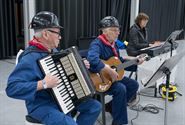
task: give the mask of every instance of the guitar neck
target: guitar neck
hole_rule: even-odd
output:
[[[123,63],[118,65],[116,69],[117,69],[117,71],[124,69],[130,66],[134,65],[138,63],[138,60],[136,59],[128,61],[127,61]]]

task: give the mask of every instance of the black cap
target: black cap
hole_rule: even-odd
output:
[[[63,27],[59,25],[57,16],[53,13],[51,12],[46,11],[42,11],[38,13],[32,18],[32,20],[30,24],[30,28],[33,29],[37,29],[52,28],[63,28]]]
[[[100,21],[99,25],[99,29],[110,27],[116,27],[120,28],[119,22],[118,21],[115,17],[111,16],[107,16],[105,17]]]

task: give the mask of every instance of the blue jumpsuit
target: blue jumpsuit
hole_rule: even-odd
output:
[[[80,112],[80,115],[78,117],[76,123],[73,119],[70,115],[70,114],[65,115],[64,113],[59,111],[59,109],[56,104],[49,92],[48,90],[43,90],[37,91],[37,81],[42,80],[44,77],[40,69],[37,61],[47,55],[49,54],[45,52],[32,52],[22,57],[12,73],[10,75],[8,79],[8,82],[6,90],[7,95],[10,97],[18,99],[25,100],[26,107],[29,115],[34,118],[40,121],[44,124],[49,125],[93,125],[98,117],[101,110],[101,105],[98,101],[91,99],[89,99],[83,102],[77,107],[76,106],[76,110]]]
[[[132,96],[136,95],[136,93],[138,89],[139,86],[137,81],[134,80],[127,77],[124,77],[122,80],[114,82],[111,87],[107,92],[106,90],[106,94],[111,95],[113,96],[112,105],[112,110],[113,122],[119,124],[128,124],[127,109],[127,103],[131,98]],[[90,63],[90,70],[93,72],[100,72],[101,69],[104,68],[104,63],[100,59],[107,60],[111,57],[115,55],[114,54],[110,46],[105,45],[103,42],[101,42],[99,38],[94,39],[91,44],[88,52],[88,56],[87,58]],[[115,46],[119,56],[119,52],[118,51],[121,47],[120,41],[115,41],[117,42],[119,42],[115,44]],[[123,60],[121,57],[120,60]]]

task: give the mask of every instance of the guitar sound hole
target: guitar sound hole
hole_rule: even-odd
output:
[[[116,71],[117,71],[116,66],[111,66],[111,68],[115,70]]]

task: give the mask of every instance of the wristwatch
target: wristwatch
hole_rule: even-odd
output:
[[[43,88],[46,89],[47,89],[47,85],[45,79],[43,79],[42,82]]]

